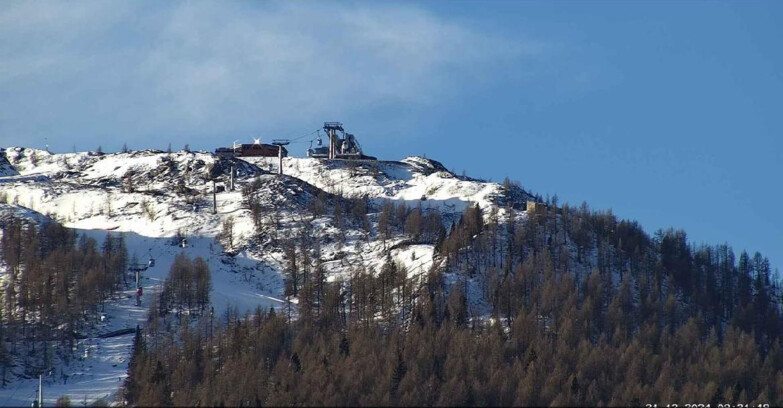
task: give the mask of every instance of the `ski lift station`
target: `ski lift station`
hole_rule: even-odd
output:
[[[317,138],[310,141],[310,146],[307,150],[307,156],[312,158],[325,159],[372,160],[378,160],[374,157],[365,155],[357,139],[353,134],[345,132],[343,124],[339,122],[324,122],[323,129],[326,135],[326,140],[321,139],[320,128]],[[216,155],[223,158],[238,157],[277,157],[281,159],[288,156],[288,152],[284,146],[292,142],[287,139],[276,139],[270,144],[261,143],[259,139],[255,139],[253,144],[240,144],[236,142],[230,147],[220,147],[215,150]]]
[[[376,160],[375,157],[364,155],[356,137],[352,134],[344,132],[343,123],[337,122],[324,122],[323,129],[327,136],[328,145],[324,145],[320,135],[316,138],[317,147],[310,147],[307,152],[308,157],[318,158],[337,159],[372,160]]]

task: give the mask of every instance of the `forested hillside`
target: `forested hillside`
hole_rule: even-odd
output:
[[[287,158],[284,176],[274,174],[276,160],[221,158],[205,152],[137,151],[113,154],[53,154],[32,149],[5,149],[13,173],[0,177],[0,200],[11,217],[2,217],[2,340],[0,356],[9,401],[26,403],[37,388],[34,378],[42,374],[51,404],[59,394],[87,404],[99,400],[140,405],[543,405],[780,403],[783,398],[781,292],[778,274],[761,254],[736,253],[727,245],[693,245],[682,230],[645,232],[639,224],[587,206],[561,205],[556,198],[543,200],[509,179],[500,184],[456,175],[434,160],[414,156],[400,161],[351,161]],[[142,265],[141,298],[128,267]]]
[[[129,260],[122,236],[108,235],[101,246],[92,238],[80,235],[50,219],[34,222],[31,218],[4,217],[0,222],[1,232],[0,251],[3,268],[0,311],[0,362],[3,385],[11,379],[11,373],[24,377],[33,377],[42,372],[48,372],[57,365],[54,360],[62,358],[67,361],[74,358],[76,340],[86,337],[84,333],[98,321],[105,301],[130,286],[125,269]]]
[[[220,315],[203,313],[194,318],[151,310],[147,328],[138,332],[124,394],[130,404],[233,406],[264,405],[618,405],[670,404],[780,404],[783,399],[783,351],[781,347],[781,294],[778,277],[762,254],[735,254],[728,245],[694,246],[683,231],[668,230],[649,235],[634,221],[618,220],[611,212],[593,211],[584,204],[577,208],[548,200],[520,217],[500,217],[496,207],[468,206],[459,220],[446,229],[419,208],[382,204],[367,211],[378,214],[375,233],[385,238],[394,236],[434,245],[436,262],[428,274],[414,275],[389,257],[379,270],[351,266],[345,279],[326,280],[317,243],[303,238],[289,243],[286,278],[288,295],[297,295],[298,305],[243,314],[229,308]],[[336,222],[361,223],[361,217],[344,217],[341,200],[331,198],[312,217],[325,213]]]

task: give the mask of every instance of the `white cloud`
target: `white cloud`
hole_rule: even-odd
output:
[[[411,105],[425,108],[455,97],[472,86],[479,86],[501,68],[537,51],[535,44],[509,41],[494,34],[439,17],[422,8],[403,4],[207,2],[171,3],[34,3],[0,5],[0,144],[22,144],[24,137],[58,136],[78,139],[82,134],[87,139],[116,135],[145,143],[155,141],[162,135],[213,135],[257,129],[271,129],[283,122],[313,123],[382,106]],[[60,147],[69,149],[71,141]]]

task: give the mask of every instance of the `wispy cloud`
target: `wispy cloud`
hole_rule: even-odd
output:
[[[438,16],[425,9],[407,4],[204,2],[180,3],[126,3],[122,2],[50,3],[0,4],[0,144],[23,144],[26,138],[64,138],[91,144],[109,135],[142,144],[161,143],[160,135],[186,135],[196,139],[257,129],[271,129],[283,122],[309,123],[379,107],[401,105],[434,106],[490,79],[499,69],[539,50],[535,43],[506,39],[492,33]],[[60,148],[68,149],[73,141],[61,141]]]

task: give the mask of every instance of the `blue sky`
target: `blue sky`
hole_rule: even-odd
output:
[[[783,263],[783,220],[782,203],[783,148],[783,2],[476,2],[339,3],[199,2],[4,2],[0,4],[0,145],[49,146],[54,151],[90,150],[100,145],[106,151],[119,150],[125,142],[132,148],[191,148],[209,150],[236,140],[296,138],[317,129],[324,121],[340,121],[359,138],[366,152],[388,160],[425,154],[458,172],[498,181],[507,176],[540,194],[557,194],[562,202],[581,203],[641,222],[648,232],[667,227],[684,228],[695,243],[729,243],[735,250],[762,251],[778,269]],[[304,155],[306,137],[290,147],[294,155]]]

